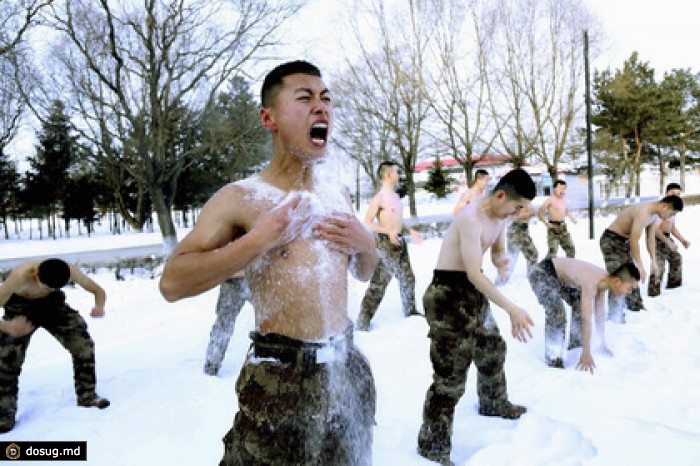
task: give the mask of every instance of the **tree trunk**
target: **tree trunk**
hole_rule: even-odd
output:
[[[150,187],[152,188],[149,192],[158,221],[163,240],[164,251],[167,254],[171,253],[177,244],[178,240],[176,231],[169,206],[168,205],[164,193],[156,187]]]

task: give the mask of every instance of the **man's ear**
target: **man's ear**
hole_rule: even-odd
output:
[[[260,109],[261,121],[264,127],[273,132],[277,130],[277,126],[273,115],[270,108],[264,107]]]

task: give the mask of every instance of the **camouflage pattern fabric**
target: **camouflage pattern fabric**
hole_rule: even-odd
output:
[[[357,321],[357,328],[363,330],[367,329],[385,293],[388,284],[393,276],[398,279],[404,315],[417,314],[415,302],[415,278],[411,266],[405,239],[399,238],[400,245],[392,244],[387,235],[379,234],[376,241],[379,260],[367,290],[362,301],[361,308]]]
[[[235,327],[236,320],[246,301],[251,301],[251,295],[245,277],[233,277],[225,281],[220,285],[216,311],[216,319],[210,333],[210,339],[206,352],[204,372],[210,375],[216,375],[220,368]]]
[[[562,284],[557,275],[551,260],[545,259],[533,267],[528,277],[530,285],[538,300],[545,310],[545,360],[548,365],[562,364],[565,352],[566,314],[563,302],[567,303],[571,308],[571,325],[568,349],[581,346],[581,293],[579,288]]]
[[[658,271],[658,275],[651,274],[649,278],[648,289],[648,296],[653,297],[660,295],[661,291],[661,284],[666,268],[667,261],[669,266],[666,288],[669,289],[680,287],[682,284],[682,257],[678,250],[673,251],[662,241],[656,238],[656,255]],[[673,241],[670,237],[670,233],[665,235]]]
[[[537,263],[538,257],[538,252],[530,236],[528,224],[520,222],[512,222],[509,226],[507,232],[507,250],[511,260],[510,269],[514,269],[518,254],[521,251],[527,262],[527,270],[530,271],[531,267]]]
[[[236,384],[239,409],[232,428],[223,439],[225,450],[220,466],[272,465],[276,466],[299,465],[351,465],[363,466],[372,464],[372,430],[374,423],[376,393],[369,363],[354,345],[351,334],[340,341],[326,345],[316,345],[273,334],[253,336],[254,342]],[[319,355],[330,350],[332,355],[329,362],[318,363]]]
[[[556,223],[549,221],[553,225],[547,230],[548,252],[545,258],[552,258],[557,256],[557,252],[558,246],[561,246],[568,258],[575,258],[575,246],[564,222]]]
[[[618,268],[625,263],[634,261],[631,255],[631,250],[628,238],[625,237],[606,229],[601,236],[600,241],[600,246],[608,273],[612,273]],[[608,293],[608,319],[617,323],[624,323],[624,308],[625,304],[630,311],[640,311],[644,306],[638,286],[632,290],[632,292],[625,296],[616,296],[612,293]]]
[[[506,345],[492,316],[487,298],[469,282],[465,272],[444,271],[436,270],[432,281],[422,298],[429,327],[430,357],[433,368],[433,382],[427,392],[423,410],[423,422],[418,435],[418,448],[421,455],[434,460],[445,460],[449,458],[455,406],[465,391],[467,371],[473,360],[477,370],[477,388],[480,410],[497,411],[509,406],[504,368]]]
[[[43,299],[26,299],[13,294],[4,307],[6,321],[22,314],[38,327],[42,327],[47,331],[65,348],[70,352],[73,362],[75,391],[79,402],[92,400],[96,397],[95,388],[96,381],[95,368],[94,343],[89,334],[86,323],[79,313],[65,304],[65,294],[61,291],[55,291]],[[19,338],[15,338],[0,331],[0,418],[14,419],[17,409],[18,380],[32,334]]]

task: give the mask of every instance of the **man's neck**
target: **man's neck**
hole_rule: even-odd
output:
[[[285,191],[304,190],[311,191],[314,186],[314,177],[317,161],[312,161],[302,160],[290,154],[273,157],[269,165],[260,174],[263,180]]]

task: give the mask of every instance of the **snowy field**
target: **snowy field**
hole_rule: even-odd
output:
[[[593,354],[598,368],[593,375],[574,369],[581,350],[569,352],[565,370],[548,368],[543,361],[543,312],[526,280],[524,259],[520,257],[511,281],[503,288],[506,295],[524,307],[535,320],[534,339],[522,344],[511,337],[508,317],[502,309],[491,306],[508,346],[506,370],[511,401],[528,406],[528,413],[516,421],[478,416],[474,368],[470,371],[466,393],[457,407],[454,427],[452,461],[459,465],[689,465],[700,465],[700,355],[696,349],[700,338],[700,308],[691,303],[700,299],[700,232],[693,227],[700,208],[692,206],[679,215],[677,225],[692,246],[684,251],[684,286],[650,300],[643,290],[647,312],[627,316],[627,324],[607,324],[607,341],[615,357]],[[157,290],[157,280],[127,274],[125,281],[118,281],[106,270],[93,276],[107,291],[106,318],[90,319],[91,295],[80,289],[66,288],[69,303],[84,314],[97,348],[98,393],[112,400],[107,410],[76,408],[70,357],[44,330],[39,330],[32,339],[20,380],[19,408],[15,430],[0,436],[1,441],[75,440],[87,442],[89,466],[193,466],[218,464],[223,450],[220,438],[228,431],[237,408],[234,384],[249,344],[248,333],[253,327],[253,311],[248,303],[242,312],[218,378],[202,374],[203,359],[214,314],[217,290],[173,304],[166,303]],[[356,341],[371,362],[378,393],[373,451],[374,465],[432,465],[416,453],[416,440],[425,393],[431,381],[426,321],[420,317],[403,318],[396,281],[392,281],[368,333],[356,333]],[[35,241],[0,241],[0,257],[71,252],[160,242],[158,233]],[[418,301],[429,284],[440,243],[438,237],[410,247]],[[577,257],[604,266],[597,239],[613,217],[596,217],[594,240],[589,239],[587,218],[570,227],[577,249]],[[354,319],[367,284],[350,279],[349,314]],[[539,223],[532,223],[531,232],[542,258],[546,251],[545,228]],[[484,271],[494,278],[494,267],[485,260]],[[436,213],[450,212],[452,206],[433,206]],[[434,210],[427,204],[421,214]]]

